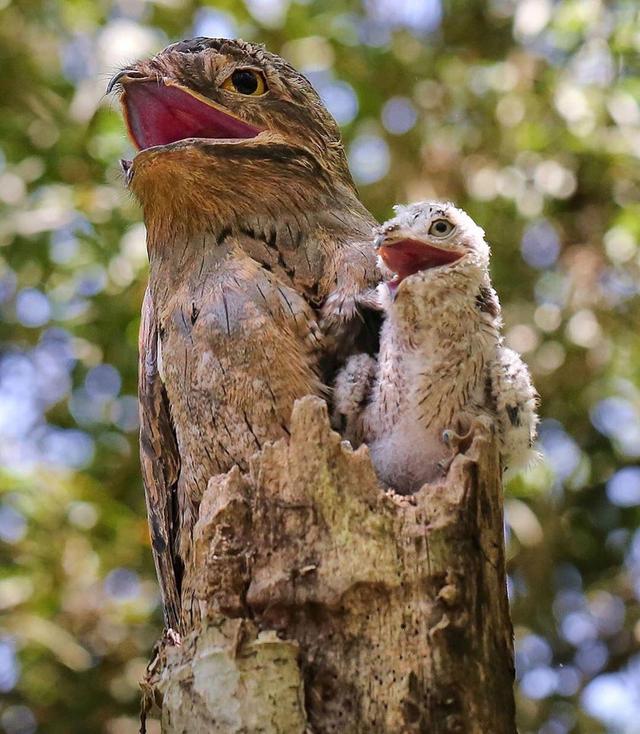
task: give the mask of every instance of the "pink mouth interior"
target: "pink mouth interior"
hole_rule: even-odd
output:
[[[130,133],[138,149],[143,150],[150,147],[163,145],[189,138],[232,139],[245,139],[254,137],[261,131],[201,101],[187,92],[175,86],[167,86],[153,82],[137,82],[128,85],[124,97]]]
[[[405,278],[418,272],[455,262],[462,257],[462,253],[441,249],[416,240],[407,239],[380,246],[379,250],[380,256],[388,268],[398,275],[393,281],[396,286]]]

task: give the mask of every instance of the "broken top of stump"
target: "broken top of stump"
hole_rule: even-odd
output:
[[[231,670],[244,681],[242,690],[283,690],[278,665],[286,665],[289,690],[304,690],[304,696],[288,696],[299,722],[292,729],[277,728],[265,703],[261,726],[241,714],[244,729],[232,726],[209,731],[303,731],[307,725],[317,732],[399,732],[410,731],[513,732],[511,629],[505,588],[500,467],[496,444],[490,431],[477,433],[467,454],[455,458],[447,478],[410,496],[399,496],[379,486],[365,446],[355,451],[329,426],[326,404],[316,397],[305,397],[294,405],[290,440],[269,445],[253,457],[248,475],[236,469],[212,478],[203,497],[194,534],[193,563],[184,571],[183,600],[185,628],[193,630],[182,647],[173,651],[155,681],[164,695],[163,716],[176,716],[177,690],[188,691],[215,711],[221,696],[238,697],[238,711],[245,705],[240,689],[221,686]],[[242,663],[266,633],[283,644],[283,656],[257,670]],[[197,673],[212,655],[218,660],[222,644],[227,674]],[[234,643],[233,654],[220,642],[219,633],[237,623],[244,632]],[[295,683],[289,676],[292,659],[295,663]]]

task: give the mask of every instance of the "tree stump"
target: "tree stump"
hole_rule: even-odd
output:
[[[195,533],[195,553],[183,583],[183,611],[186,633],[181,646],[164,645],[146,683],[161,702],[163,731],[171,734],[224,733],[410,733],[513,734],[516,730],[514,720],[512,631],[505,584],[501,474],[496,443],[489,431],[476,433],[469,451],[456,457],[444,481],[424,487],[412,496],[399,496],[379,486],[365,446],[355,451],[330,428],[325,402],[310,396],[295,403],[290,439],[266,447],[253,458],[247,476],[237,468],[211,479],[203,497]]]

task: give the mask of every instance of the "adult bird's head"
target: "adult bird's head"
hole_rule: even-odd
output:
[[[227,200],[240,207],[250,199],[255,207],[262,200],[264,206],[275,194],[283,198],[308,184],[317,190],[342,186],[354,191],[337,125],[308,81],[281,58],[259,46],[239,40],[196,38],[171,45],[157,55],[124,68],[113,77],[107,91],[118,90],[129,134],[138,152],[132,163],[124,161],[123,166],[131,189],[146,205],[159,194],[164,202],[173,198],[178,208],[187,203],[192,211],[200,206],[205,209],[215,201],[217,209]]]

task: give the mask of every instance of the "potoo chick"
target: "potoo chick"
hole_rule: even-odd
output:
[[[477,421],[491,421],[497,432],[503,468],[514,470],[525,466],[535,454],[532,450],[538,419],[536,414],[537,396],[527,368],[518,354],[502,344],[500,305],[489,276],[489,249],[482,231],[465,212],[450,204],[424,202],[395,207],[396,215],[377,230],[376,245],[385,279],[376,289],[375,298],[385,315],[378,359],[362,353],[351,357],[337,378],[334,390],[335,413],[353,444],[367,443],[380,480],[400,492],[412,492],[443,475],[458,445],[470,439]]]
[[[364,335],[356,304],[357,293],[376,284],[375,254],[368,241],[374,221],[357,198],[337,126],[307,80],[282,59],[259,46],[237,40],[198,38],[171,45],[155,57],[128,66],[113,77],[108,90],[118,90],[129,134],[138,152],[133,160],[122,162],[128,186],[142,205],[151,273],[143,306],[140,339],[141,456],[154,556],[163,596],[166,624],[177,631],[189,625],[190,588],[183,574],[191,555],[193,530],[201,497],[210,477],[238,465],[246,471],[250,457],[269,441],[287,437],[293,401],[307,394],[323,395],[338,357],[356,348]]]

